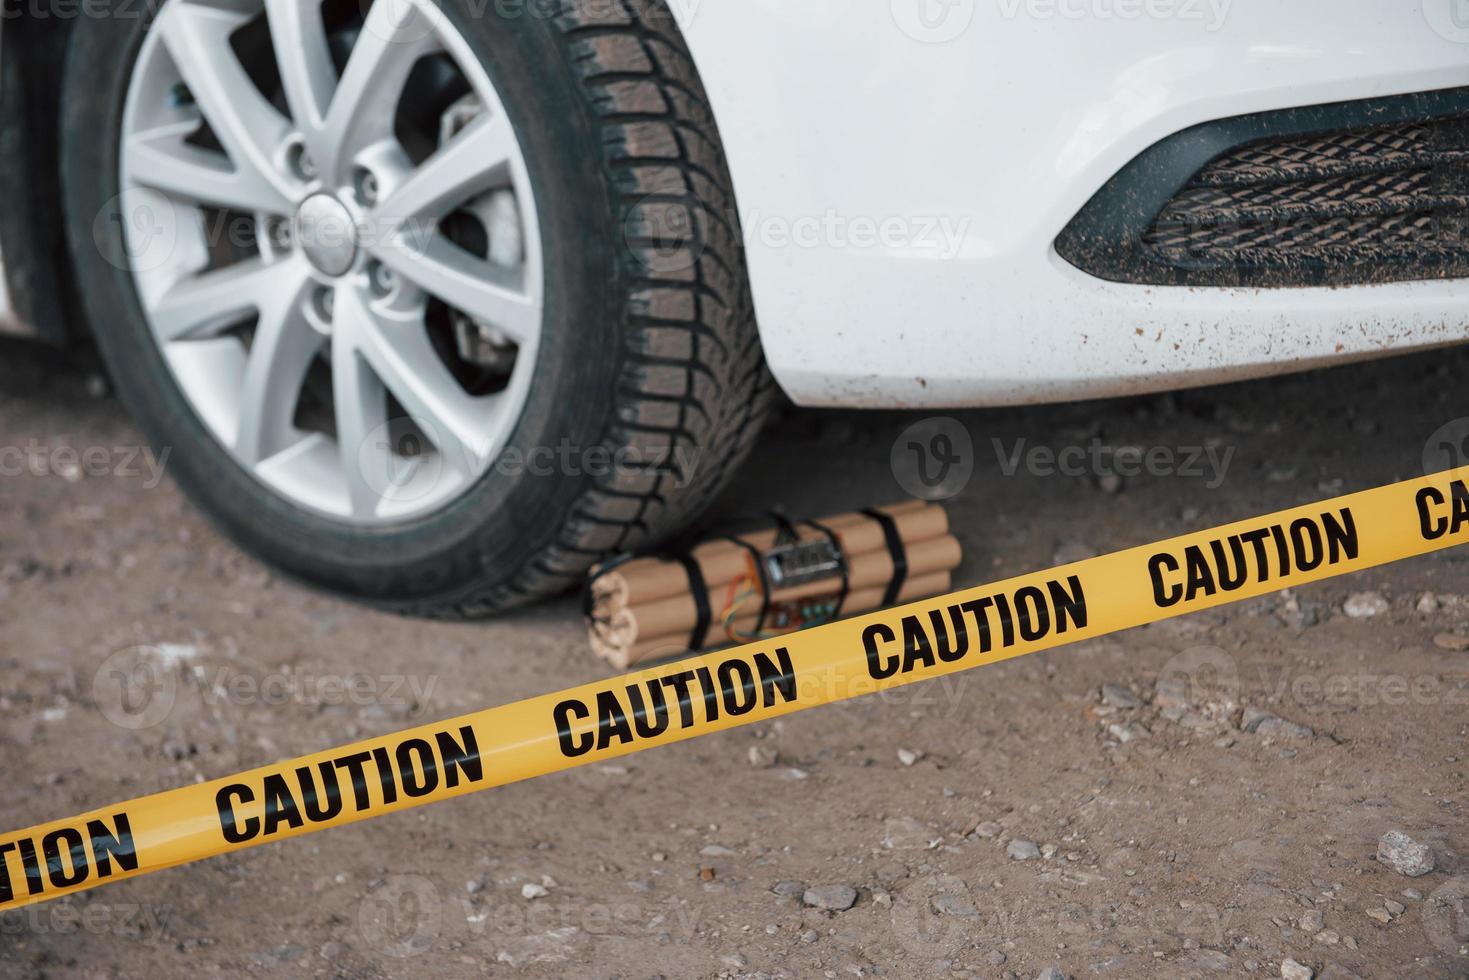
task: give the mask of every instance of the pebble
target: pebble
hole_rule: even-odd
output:
[[[1040,858],[1040,850],[1036,844],[1027,840],[1015,839],[1010,841],[1007,847],[1007,854],[1011,859],[1019,861],[1035,860]]]
[[[950,893],[943,893],[933,897],[930,904],[936,913],[960,917],[973,917],[979,915],[971,900],[965,895]]]
[[[748,760],[750,765],[755,768],[771,768],[778,762],[778,754],[775,750],[759,745],[751,745],[748,751]]]
[[[1425,593],[1417,600],[1416,609],[1420,614],[1433,614],[1441,610],[1441,604],[1437,597],[1432,593]]]
[[[1329,946],[1338,944],[1341,938],[1339,933],[1333,930],[1328,929],[1324,929],[1316,934],[1316,942]]]
[[[1280,976],[1285,980],[1312,980],[1314,973],[1312,969],[1292,959],[1288,958],[1281,963]]]
[[[923,757],[923,753],[900,747],[897,751],[897,757],[901,764],[905,766],[912,766]]]
[[[996,950],[989,953],[987,957],[988,963],[993,966],[1002,966],[1007,960],[1007,955],[1001,951]]]
[[[1117,684],[1110,683],[1102,685],[1101,694],[1103,703],[1115,708],[1124,709],[1132,709],[1140,707],[1142,703],[1141,699],[1127,687]]]
[[[1390,611],[1390,605],[1380,592],[1369,592],[1357,593],[1349,597],[1343,605],[1343,611],[1349,618],[1360,619],[1372,618]]]
[[[1373,920],[1385,925],[1392,921],[1392,915],[1384,908],[1374,908],[1366,911],[1366,915]]]
[[[737,856],[735,851],[717,844],[710,844],[700,850],[701,855],[712,857],[724,857]]]
[[[853,886],[837,884],[817,886],[806,889],[803,895],[803,902],[809,906],[835,912],[849,910],[856,902],[858,894]]]
[[[800,934],[800,940],[804,943],[809,944],[813,944],[819,940],[819,933],[814,929],[808,929]]]
[[[1412,888],[1402,890],[1401,894],[1405,897],[1411,899],[1409,900],[1417,901],[1422,899],[1422,893],[1417,890]]]
[[[1037,975],[1036,980],[1066,980],[1066,978],[1058,966],[1050,966],[1043,970]]]
[[[1122,477],[1114,473],[1101,475],[1098,479],[1098,487],[1102,492],[1110,495],[1119,493],[1123,487],[1123,481]]]
[[[1146,727],[1136,723],[1131,723],[1127,725],[1112,723],[1107,728],[1108,733],[1121,743],[1126,744],[1140,738],[1147,738],[1151,733]]]
[[[1406,910],[1406,906],[1401,903],[1389,899],[1384,901],[1384,906],[1388,912],[1395,916],[1403,914]]]
[[[1287,721],[1269,712],[1257,708],[1246,706],[1241,719],[1241,730],[1267,737],[1300,738],[1311,738],[1315,733],[1310,727]]]
[[[1433,640],[1434,645],[1440,649],[1452,652],[1469,652],[1469,636],[1453,633],[1440,633],[1435,636]]]
[[[993,821],[983,821],[976,826],[975,832],[979,837],[987,839],[992,839],[999,836],[1003,832],[1004,828],[1000,823]]]
[[[1324,925],[1324,918],[1323,913],[1319,910],[1314,909],[1306,912],[1299,921],[1299,925],[1301,930],[1309,934],[1314,934],[1321,931]]]
[[[775,894],[786,898],[799,899],[805,894],[806,888],[805,883],[792,880],[785,880],[776,884],[772,890]]]
[[[1433,871],[1435,866],[1435,859],[1429,847],[1415,841],[1403,832],[1394,830],[1384,834],[1379,841],[1377,855],[1379,861],[1410,877],[1418,877]]]
[[[548,889],[541,884],[533,883],[527,883],[522,886],[521,891],[522,897],[528,900],[532,900],[549,895]]]

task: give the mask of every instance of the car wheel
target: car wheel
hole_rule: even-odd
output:
[[[730,180],[701,84],[669,11],[660,4],[589,2],[490,8],[468,0],[177,0],[142,6],[119,1],[103,15],[76,22],[64,83],[62,182],[75,276],[95,337],[121,396],[155,444],[170,447],[169,469],[183,489],[234,539],[275,566],[318,586],[406,612],[475,618],[570,586],[600,555],[643,547],[685,526],[716,493],[757,436],[771,389],[753,319]]]

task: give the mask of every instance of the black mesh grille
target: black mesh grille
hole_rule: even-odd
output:
[[[1150,282],[1208,285],[1310,286],[1469,276],[1469,116],[1427,122],[1376,126],[1323,135],[1255,141],[1219,156],[1202,169],[1166,204],[1138,242],[1148,265],[1160,265]]]

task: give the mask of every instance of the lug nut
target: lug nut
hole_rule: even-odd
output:
[[[380,190],[377,178],[372,172],[364,168],[359,168],[354,179],[356,195],[363,205],[371,206],[377,202]]]
[[[319,287],[313,297],[313,305],[318,316],[326,323],[330,323],[333,317],[334,305],[334,289],[327,287]]]
[[[295,143],[290,150],[290,163],[293,170],[299,178],[309,181],[317,179],[318,171],[316,166],[303,144]]]
[[[392,269],[380,262],[374,261],[369,266],[369,280],[374,293],[379,296],[385,296],[391,293],[397,286],[396,274]]]
[[[284,251],[290,249],[292,244],[292,235],[291,224],[287,219],[275,218],[270,221],[268,229],[269,240],[273,248],[279,251]]]

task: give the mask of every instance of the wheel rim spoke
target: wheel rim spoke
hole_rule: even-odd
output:
[[[284,94],[292,116],[314,156],[323,156],[328,149],[320,145],[320,131],[336,82],[336,74],[330,55],[319,3],[312,0],[267,0],[265,5]]]
[[[516,146],[514,134],[507,119],[502,115],[481,114],[461,132],[404,178],[391,195],[370,216],[387,237],[405,236],[410,241],[455,206],[498,184],[504,183]]]
[[[177,283],[161,296],[149,311],[155,335],[164,343],[208,338],[237,323],[246,315],[260,309],[270,295],[280,289],[282,268],[252,258],[221,269],[187,277]]]
[[[385,429],[387,418],[385,391],[381,382],[370,369],[356,347],[337,338],[332,345],[332,375],[334,408],[340,465],[350,514],[360,517],[373,517],[383,501],[383,489],[393,484],[393,460]]]
[[[392,135],[396,98],[418,58],[438,47],[435,32],[436,15],[411,0],[374,0],[328,106],[319,137],[324,172],[339,180],[346,179],[354,151]]]
[[[278,295],[260,311],[251,345],[241,388],[239,420],[234,448],[243,461],[254,466],[294,443],[292,421],[298,397],[308,369],[325,339],[308,324],[303,307],[309,280],[303,273],[294,284],[277,282]]]
[[[297,190],[276,163],[291,128],[289,122],[268,103],[250,79],[228,43],[229,34],[245,21],[236,13],[181,0],[176,0],[165,7],[157,25],[165,47],[204,117],[242,179],[251,185],[273,187],[279,198],[277,205],[269,210],[279,214],[288,212]]]
[[[542,309],[531,294],[523,270],[504,268],[478,258],[455,245],[439,233],[432,233],[425,248],[417,249],[399,238],[387,241],[372,249],[374,255],[420,288],[448,305],[497,328],[518,344],[524,346],[538,335]]]
[[[194,127],[189,123],[181,133],[176,125],[133,135],[128,141],[127,152],[131,172],[137,184],[162,192],[179,201],[281,215],[288,211],[290,205],[277,186],[252,168],[232,169],[221,167],[218,154],[186,144],[181,140]]]
[[[463,391],[434,350],[422,323],[392,321],[376,313],[354,288],[338,289],[338,319],[333,328],[350,334],[346,339],[437,448],[445,465],[455,472],[467,473],[475,471],[483,454],[486,424],[493,415],[487,400],[473,398]]]

